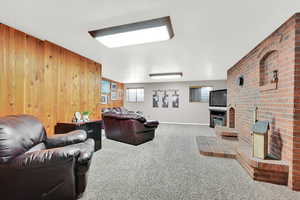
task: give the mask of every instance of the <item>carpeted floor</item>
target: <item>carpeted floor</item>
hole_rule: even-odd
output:
[[[199,154],[196,144],[195,136],[202,135],[208,136],[214,135],[213,130],[205,126],[171,125],[161,124],[153,141],[137,146],[133,146],[117,142],[103,138],[103,149],[95,153],[89,175],[88,186],[84,195],[80,200],[192,200],[244,200],[248,199],[259,200],[293,200],[300,199],[300,192],[293,192],[285,186],[281,186],[265,183],[253,181],[236,161],[231,159],[206,157]]]

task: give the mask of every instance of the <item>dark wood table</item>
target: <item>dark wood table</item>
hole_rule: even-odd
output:
[[[63,134],[67,133],[71,131],[78,130],[85,130],[87,133],[88,138],[90,138],[94,139],[95,143],[95,151],[100,150],[102,146],[101,138],[102,130],[102,120],[92,120],[88,122],[78,122],[80,123],[72,122],[60,122],[56,124],[55,129],[55,134]]]

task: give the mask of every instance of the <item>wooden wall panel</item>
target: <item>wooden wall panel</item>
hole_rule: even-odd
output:
[[[26,50],[25,61],[19,60],[25,64],[25,69],[16,80],[23,78],[24,76],[23,89],[23,93],[19,96],[23,97],[23,101],[20,99],[16,104],[20,104],[24,103],[24,110],[22,110],[22,113],[32,114],[30,115],[38,116],[42,113],[44,113],[44,106],[43,104],[45,96],[40,94],[44,89],[45,84],[44,73],[44,45],[43,41],[38,40],[30,36],[26,35],[26,46],[21,48]],[[44,121],[44,116],[40,116],[42,121]],[[16,70],[19,70],[19,67],[16,67]]]
[[[31,114],[39,118],[43,123],[49,135],[53,134],[55,124],[58,122],[68,122],[72,120],[74,112],[92,111],[91,119],[100,119],[100,93],[101,65],[61,47],[47,41],[42,41],[5,25],[0,24],[0,116],[15,114]]]

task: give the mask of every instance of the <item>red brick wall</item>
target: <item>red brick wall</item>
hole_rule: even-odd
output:
[[[300,155],[295,155],[295,151],[297,150],[295,144],[300,149],[300,144],[295,142],[297,138],[300,143],[300,104],[299,107],[299,124],[298,130],[294,119],[294,107],[296,107],[297,98],[294,99],[294,91],[296,96],[298,91],[296,85],[295,77],[299,76],[299,88],[300,86],[300,63],[299,59],[299,72],[295,71],[295,34],[296,20],[300,28],[298,14],[296,14],[258,45],[227,72],[228,96],[228,107],[235,107],[236,119],[236,128],[240,134],[241,141],[251,144],[252,140],[250,132],[253,122],[254,111],[257,106],[258,120],[267,120],[270,122],[269,143],[269,153],[280,159],[290,162],[289,186],[295,189],[299,188],[299,177],[295,179],[295,175],[300,175],[299,171]],[[278,70],[278,80],[277,89],[265,90],[267,86],[269,89],[275,87],[271,82],[273,74],[273,70]],[[240,75],[244,75],[244,84],[241,88],[237,83],[237,79]],[[300,29],[297,35],[299,50],[297,55],[300,57]],[[295,134],[295,129],[299,131],[299,139]],[[300,102],[300,94],[299,96],[299,104]],[[296,156],[299,160],[295,160]]]
[[[293,142],[293,146],[292,146],[294,154],[293,153],[292,164],[292,168],[291,175],[292,173],[292,178],[290,181],[290,183],[295,190],[300,190],[300,14],[297,14],[295,19],[296,23],[295,38],[295,75],[295,82],[294,95],[295,93],[294,104],[295,111],[294,118],[294,127]]]

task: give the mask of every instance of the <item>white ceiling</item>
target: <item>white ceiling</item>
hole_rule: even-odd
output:
[[[108,78],[127,83],[138,82],[154,82],[148,77],[148,73],[177,72],[183,72],[184,76],[182,81],[201,80],[214,80],[226,78],[226,70],[234,64],[269,34],[296,12],[300,12],[300,0],[188,0],[52,0],[1,0],[0,9],[0,22],[16,28],[39,38],[46,39],[103,64],[103,75]],[[168,41],[134,46],[110,49],[105,47],[89,36],[88,31],[101,28],[161,17],[163,16],[171,16],[175,35],[173,39]]]

